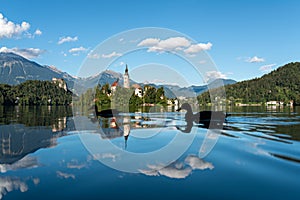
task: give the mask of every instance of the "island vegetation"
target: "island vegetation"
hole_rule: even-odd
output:
[[[126,88],[119,86],[113,89],[109,84],[99,85],[94,88],[89,88],[85,93],[81,94],[76,103],[82,106],[91,106],[95,103],[99,109],[113,108],[125,106],[132,108],[143,106],[147,106],[160,105],[165,106],[169,104],[174,104],[177,99],[170,99],[165,96],[165,92],[163,87],[156,88],[149,85],[145,85],[141,91],[144,91],[140,94],[135,93],[135,88]]]

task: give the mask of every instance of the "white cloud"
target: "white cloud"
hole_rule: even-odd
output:
[[[100,57],[100,55],[96,53],[89,53],[88,56],[88,58],[95,59],[99,59]]]
[[[148,38],[143,40],[137,45],[140,46],[152,46],[157,45],[160,41],[160,39],[154,38]]]
[[[72,53],[74,55],[78,55],[78,53],[83,52],[88,50],[82,46],[79,47],[73,48],[72,47],[69,51],[69,53]]]
[[[3,38],[11,38],[15,36],[21,35],[24,32],[28,31],[30,27],[30,24],[26,22],[25,21],[20,24],[15,24],[15,23],[10,21],[6,18],[4,17],[2,13],[0,13],[0,39]]]
[[[58,43],[59,45],[64,43],[67,42],[74,42],[78,40],[78,37],[77,36],[73,37],[68,36],[66,37],[60,37]]]
[[[7,53],[11,53],[9,52],[14,53],[20,55],[28,59],[35,58],[39,56],[45,52],[45,50],[43,50],[36,48],[32,48],[20,49],[16,47],[12,48],[2,47],[0,48],[0,52]]]
[[[185,47],[189,47],[191,43],[190,42],[189,40],[183,37],[170,37],[170,38],[163,40],[162,40],[155,38],[149,38],[145,39],[138,44],[138,46],[144,46],[149,47],[148,50],[150,52],[159,52],[170,51],[181,50]]]
[[[120,53],[118,53],[114,51],[115,52],[113,52],[109,54],[102,54],[102,58],[109,58],[121,56],[123,55]]]
[[[175,51],[182,51],[191,56],[194,54],[204,50],[210,50],[212,46],[212,43],[208,42],[209,43],[205,43],[191,44],[191,43],[187,38],[183,37],[171,37],[164,40],[162,40],[158,38],[148,38],[141,41],[137,46],[142,47],[142,46],[147,47],[148,47],[148,52],[154,52]]]
[[[259,69],[260,71],[265,72],[270,72],[276,64],[274,63],[275,64],[270,64],[261,66]]]
[[[212,81],[216,79],[226,79],[227,77],[226,75],[218,71],[209,71],[207,72],[206,73],[204,78],[206,83],[207,82]]]
[[[258,63],[266,61],[262,58],[255,56],[251,58],[249,58],[245,61],[252,63]]]
[[[37,29],[34,34],[34,35],[38,35],[38,36],[42,35],[42,31],[38,29]]]
[[[204,44],[206,43],[200,43],[192,45],[191,45],[186,49],[184,51],[185,53],[190,54],[194,54],[204,50],[210,50],[212,46],[212,45],[209,41],[208,43]]]

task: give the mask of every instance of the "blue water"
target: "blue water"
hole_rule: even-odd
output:
[[[71,116],[59,110],[55,111],[57,115],[48,116],[46,110],[42,116],[43,123],[29,123],[41,120],[41,116],[32,111],[29,119],[25,116],[14,116],[14,109],[4,111],[0,117],[0,199],[137,199],[287,199],[299,199],[300,171],[300,108],[296,107],[292,109],[278,110],[266,110],[262,108],[248,108],[232,110],[222,130],[210,132],[206,128],[194,125],[190,133],[184,133],[180,131],[186,125],[183,113],[127,113],[115,119],[101,119],[90,116]],[[130,158],[131,155],[145,155],[150,152],[157,153],[170,144],[172,152],[165,158],[167,165],[161,160],[146,160],[145,165]],[[125,157],[112,151],[104,145],[108,142],[119,151],[127,153]],[[181,150],[181,146],[187,145],[186,149],[176,160],[172,160],[174,154]],[[106,163],[118,166],[119,170],[109,167]],[[125,172],[129,169],[137,169],[138,173]],[[129,129],[129,134],[126,141],[124,135]],[[206,154],[200,154],[203,147]]]

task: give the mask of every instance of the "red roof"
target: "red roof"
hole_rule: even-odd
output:
[[[118,85],[118,81],[115,81],[111,86],[113,87]]]

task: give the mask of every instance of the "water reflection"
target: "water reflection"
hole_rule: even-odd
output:
[[[13,190],[18,190],[21,192],[25,192],[29,189],[28,188],[27,180],[21,180],[20,178],[16,177],[0,177],[0,198],[1,200],[3,196],[10,192],[15,191]],[[39,179],[37,178],[26,178],[29,179],[36,185],[39,183]]]
[[[149,170],[140,170],[141,173],[146,175],[149,176],[165,176],[169,178],[181,179],[185,178],[191,174],[193,170],[201,170],[210,169],[210,170],[214,169],[214,167],[212,163],[204,161],[204,160],[195,155],[189,155],[183,160],[185,161],[177,161],[165,167],[164,167],[157,165],[150,165],[148,166]]]
[[[109,153],[88,155],[77,136],[69,134],[74,132],[74,123],[68,110],[64,108],[6,108],[0,107],[0,199],[9,192],[16,191],[13,195],[4,196],[8,198],[23,198],[24,192],[31,190],[30,194],[37,198],[41,195],[41,191],[47,191],[48,187],[55,189],[59,195],[65,195],[71,198],[78,198],[76,191],[88,182],[91,189],[87,188],[84,194],[107,197],[112,194],[103,195],[103,191],[97,188],[110,188],[116,184],[127,187],[118,187],[119,194],[130,194],[130,188],[134,188],[137,182],[146,187],[159,190],[163,187],[187,178],[191,184],[179,186],[185,191],[197,191],[200,184],[204,192],[209,189],[206,183],[212,183],[220,188],[222,194],[233,188],[239,188],[241,179],[248,180],[249,184],[256,185],[258,181],[267,187],[268,191],[272,189],[270,185],[279,184],[284,191],[291,191],[283,186],[291,187],[299,185],[299,181],[294,175],[298,172],[300,160],[299,143],[300,120],[298,107],[291,112],[277,112],[265,110],[233,110],[223,129],[218,132],[197,124],[189,124],[181,113],[176,112],[152,113],[121,113],[116,117],[105,118],[89,115],[79,119],[87,128],[77,134],[88,134],[120,146],[123,150],[140,153],[157,149],[164,145],[166,141],[177,134],[188,136],[195,134],[197,139],[183,155],[166,166],[160,165],[160,162],[148,165],[144,168],[138,168],[141,175],[131,175],[113,170],[97,162],[100,157],[117,163],[120,155]],[[207,157],[202,158],[197,155],[200,144],[205,144],[201,151],[207,152],[211,145],[221,133],[221,136],[217,144]],[[91,123],[101,131],[93,132],[88,129]],[[152,137],[156,130],[163,130],[156,137]],[[176,197],[181,192],[173,190],[172,194]],[[157,184],[161,179],[169,184]],[[56,194],[52,194],[43,198],[50,199]],[[212,193],[203,195],[208,198]],[[144,178],[148,176],[155,176],[155,178]],[[223,185],[227,181],[229,186]],[[250,195],[244,191],[243,195]],[[122,180],[117,177],[123,176]],[[65,190],[60,188],[64,186]]]
[[[60,136],[60,134],[54,134],[50,128],[36,127],[33,128],[25,126],[22,124],[12,124],[8,125],[0,125],[0,164],[11,164],[21,159],[28,154],[32,153],[41,148],[48,148],[56,145],[56,138]]]
[[[71,109],[67,107],[7,107],[0,106],[0,172],[4,174],[11,171],[17,171],[27,169],[36,168],[40,166],[37,157],[28,156],[40,149],[45,148],[53,147],[57,145],[57,139],[67,134],[67,131],[74,130],[74,125],[71,118]],[[28,185],[27,183],[30,179],[36,186],[39,182],[39,178],[26,177],[24,178],[12,176],[0,177],[0,200],[7,193],[16,190],[23,192],[28,191]]]

